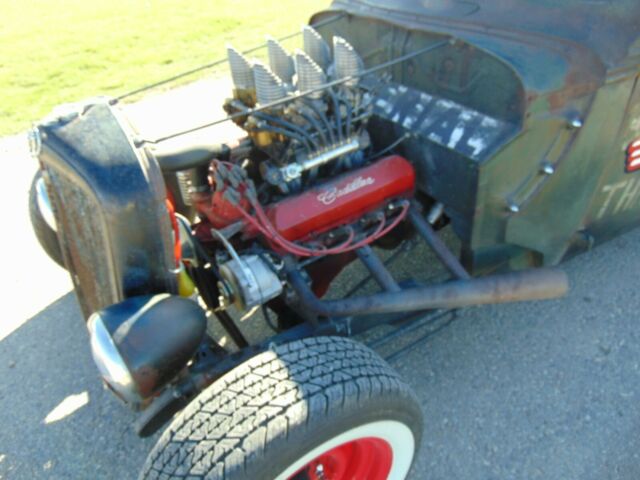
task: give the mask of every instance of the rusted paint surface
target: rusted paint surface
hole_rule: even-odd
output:
[[[640,37],[638,26],[640,22],[640,4],[635,0],[486,0],[476,2],[465,0],[431,0],[427,2],[418,0],[336,0],[331,8],[347,10],[359,15],[372,15],[387,18],[404,24],[430,29],[434,26],[445,26],[450,30],[459,28],[486,32],[494,36],[546,37],[555,39],[556,43],[564,41],[581,45],[594,52],[609,67],[615,66],[625,59]]]
[[[389,73],[394,83],[415,89],[424,96],[450,100],[465,110],[495,118],[513,130],[478,158],[462,150],[476,131],[469,123],[440,118],[436,130],[447,127],[448,138],[439,138],[430,131],[422,135],[411,121],[428,102],[417,101],[403,110],[387,97],[378,106],[397,127],[423,137],[403,143],[406,156],[416,162],[422,190],[444,204],[461,241],[465,266],[475,273],[554,264],[581,249],[606,240],[640,223],[640,206],[627,200],[636,193],[635,180],[625,168],[628,145],[639,137],[640,95],[636,79],[640,72],[640,3],[635,0],[488,0],[481,2],[454,0],[398,0],[335,0],[329,9],[311,18],[313,23],[341,11],[350,15],[322,33],[329,37],[336,34],[347,37],[362,52],[369,65],[385,61],[447,36],[453,43],[444,50],[396,67]],[[375,138],[388,139],[383,129]]]
[[[46,172],[50,187],[66,265],[71,275],[83,313],[86,318],[95,311],[133,296],[177,291],[175,276],[172,271],[175,267],[170,221],[165,204],[166,194],[157,163],[148,162],[142,151],[131,148],[126,126],[119,118],[116,111],[106,104],[96,103],[86,107],[82,115],[71,115],[67,121],[43,122],[38,129],[43,140],[39,158]]]

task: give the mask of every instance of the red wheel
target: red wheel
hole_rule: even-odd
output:
[[[179,478],[241,480],[402,480],[408,474],[419,442],[422,426],[422,415],[415,397],[398,376],[376,353],[356,342],[343,338],[317,337],[284,344],[258,355],[222,377],[201,394],[175,419],[149,457],[140,479],[175,479]]]
[[[415,444],[414,435],[408,427],[400,422],[385,420],[371,423],[354,428],[340,434],[310,451],[292,465],[282,474],[277,477],[278,480],[375,480],[400,479],[405,477],[411,465]]]
[[[362,480],[386,480],[391,470],[393,457],[391,446],[383,439],[371,437],[367,437],[345,443],[321,454],[308,463],[288,480]]]

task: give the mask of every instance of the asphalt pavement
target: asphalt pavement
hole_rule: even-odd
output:
[[[426,423],[424,437],[410,479],[524,479],[637,480],[640,476],[640,334],[638,330],[639,295],[636,285],[640,268],[640,230],[635,230],[562,265],[569,275],[572,290],[567,298],[551,301],[471,308],[444,318],[379,351],[386,356],[404,344],[418,340],[417,347],[390,362],[414,388],[424,408]],[[102,386],[92,361],[82,318],[65,272],[47,259],[37,246],[28,224],[25,195],[36,164],[29,157],[22,135],[0,141],[0,154],[6,167],[0,182],[1,203],[7,211],[0,243],[5,268],[1,285],[3,312],[0,322],[0,479],[134,479],[155,439],[138,439],[131,426],[135,416]],[[407,261],[426,272],[433,263],[421,250],[409,253]],[[161,113],[145,114],[152,107],[137,107],[140,123]],[[209,84],[205,92],[219,91],[217,85]]]

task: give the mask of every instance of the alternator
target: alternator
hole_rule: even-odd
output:
[[[239,310],[243,311],[265,303],[281,294],[283,288],[280,279],[267,262],[257,255],[243,255],[228,261],[219,268],[225,284],[221,285],[222,303],[234,304]]]

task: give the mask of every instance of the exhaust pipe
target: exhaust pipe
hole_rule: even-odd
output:
[[[449,309],[488,304],[497,304],[523,301],[551,299],[563,296],[568,292],[568,277],[563,271],[552,269],[538,269],[464,280],[458,280],[430,286],[403,290],[399,292],[385,292],[367,296],[335,300],[320,300],[309,287],[291,258],[286,258],[285,268],[291,285],[298,295],[301,305],[307,310],[321,316],[334,317],[357,315],[384,314],[419,311],[434,309]]]

